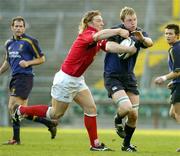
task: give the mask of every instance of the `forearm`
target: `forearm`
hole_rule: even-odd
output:
[[[163,75],[165,81],[166,80],[170,80],[174,79],[178,77],[180,77],[180,72],[171,72],[165,75]]]
[[[95,34],[94,35],[93,37],[94,41],[97,41],[109,38],[109,37],[117,35],[121,35],[121,32],[123,36],[124,34],[123,35],[124,31],[124,30],[120,28],[116,29],[105,29],[100,31]],[[127,36],[128,38],[128,35]]]
[[[37,58],[29,61],[25,61],[28,63],[28,66],[37,65],[41,64],[45,62],[45,57],[43,56],[39,58]]]
[[[1,67],[0,68],[0,74],[2,74],[6,71],[8,70],[9,66],[7,61],[4,61]]]
[[[146,47],[150,47],[153,46],[153,42],[150,38],[146,37],[143,37],[142,41],[141,41]]]
[[[106,44],[106,51],[113,53],[131,53],[129,54],[134,53],[136,52],[136,48],[124,46],[112,41],[108,41]]]

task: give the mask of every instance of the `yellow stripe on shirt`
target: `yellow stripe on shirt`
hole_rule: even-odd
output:
[[[40,56],[37,49],[33,43],[32,40],[31,40],[27,38],[22,38],[19,40],[27,41],[32,47],[38,59]]]
[[[169,53],[174,64],[174,57],[172,51],[173,53],[172,48],[171,46],[171,50],[170,48]]]

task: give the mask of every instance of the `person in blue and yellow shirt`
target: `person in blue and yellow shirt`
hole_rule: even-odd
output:
[[[4,73],[10,66],[11,70],[11,73],[12,77],[9,86],[10,93],[9,98],[9,102],[8,106],[10,114],[12,114],[14,105],[16,104],[23,105],[27,105],[28,101],[28,97],[32,89],[33,85],[33,79],[34,75],[32,66],[37,65],[39,65],[45,62],[45,57],[39,45],[38,41],[34,38],[26,34],[25,33],[26,27],[25,29],[26,24],[24,18],[20,16],[19,16],[12,19],[11,28],[13,34],[12,38],[8,39],[5,44],[6,54],[5,60],[0,68],[0,74]],[[44,118],[35,117],[31,116],[26,116],[27,119],[42,123],[46,125],[51,133],[51,137],[54,138],[56,133],[56,128],[57,124],[52,121],[47,120]],[[14,145],[15,144],[20,144],[20,121],[18,121],[12,120],[13,124],[13,135],[14,135],[12,139],[5,143],[6,144]]]
[[[171,106],[170,109],[169,114],[179,125],[180,123],[180,39],[179,41],[180,30],[179,25],[175,24],[168,24],[165,28],[165,37],[167,42],[170,46],[169,50],[168,51],[168,59],[169,69],[169,73],[165,74],[166,75],[159,76],[154,80],[155,84],[159,85],[163,84],[166,80],[171,80],[170,83],[169,82],[167,86],[170,90],[171,88],[171,95],[170,102]],[[177,152],[180,152],[180,148],[179,149],[178,147]]]

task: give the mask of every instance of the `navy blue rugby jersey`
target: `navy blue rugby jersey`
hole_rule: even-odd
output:
[[[123,59],[118,57],[118,54],[114,53],[106,53],[105,59],[104,62],[104,70],[105,74],[113,74],[111,73],[118,74],[126,74],[133,73],[134,68],[138,54],[141,48],[147,48],[139,40],[138,42],[130,31],[130,36],[135,42],[135,47],[137,48],[137,52],[135,54],[124,60]],[[111,37],[107,40],[110,41],[114,41],[118,43],[121,43],[124,38],[118,35]],[[141,31],[144,36],[147,37],[149,35],[140,28],[135,29],[138,31]],[[126,29],[123,24],[119,24],[119,25],[111,28],[121,28]]]
[[[180,72],[180,41],[178,41],[174,43],[172,47],[168,50],[169,56],[168,58],[169,70],[175,72]],[[179,77],[175,79],[174,78],[173,83],[180,83],[180,77]]]
[[[6,41],[5,46],[7,54],[7,60],[9,63],[12,71],[12,75],[19,74],[29,74],[33,75],[33,71],[32,66],[30,66],[26,68],[22,68],[19,64],[20,61],[23,60],[27,61],[29,60],[33,60],[34,58],[38,58],[44,55],[42,52],[37,40],[32,37],[25,34],[22,35],[22,36],[17,39],[13,38],[10,39]]]

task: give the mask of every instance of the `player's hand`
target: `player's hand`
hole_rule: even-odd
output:
[[[173,85],[173,82],[171,80],[167,85],[168,90],[169,89],[172,89]]]
[[[155,85],[156,84],[159,85],[163,84],[166,80],[166,77],[164,76],[160,76],[158,77],[154,80]]]
[[[119,31],[119,35],[124,38],[128,38],[129,36],[129,31],[125,29],[120,28]]]
[[[141,42],[145,41],[144,40],[144,37],[141,31],[132,31],[134,32],[130,32],[135,36],[135,38]]]
[[[28,62],[24,60],[21,60],[19,63],[19,65],[23,68],[25,68],[29,66]]]

